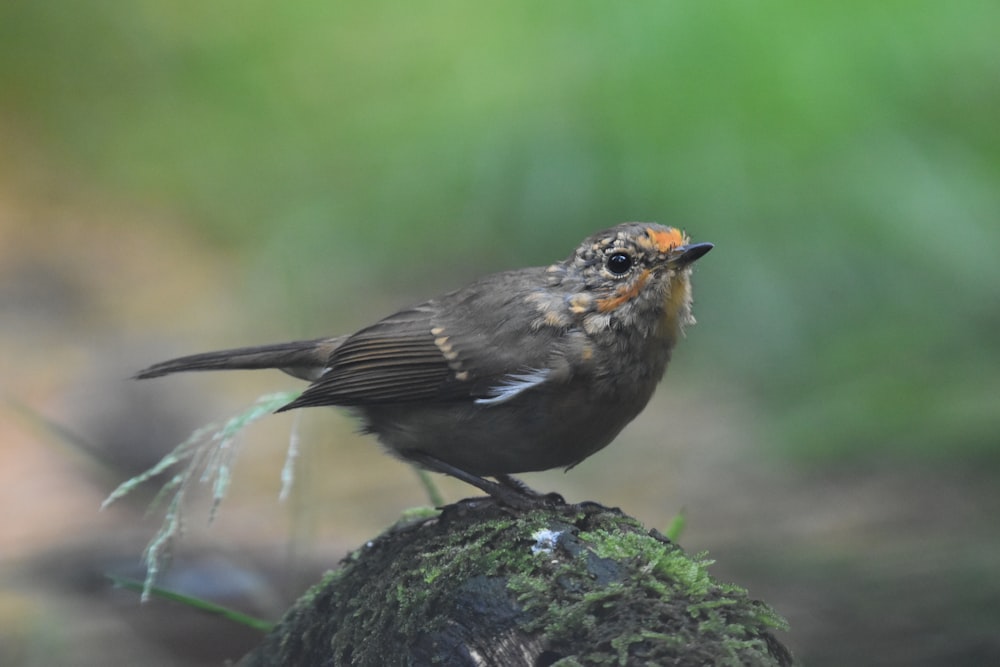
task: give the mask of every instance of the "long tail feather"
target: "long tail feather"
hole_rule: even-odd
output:
[[[154,364],[133,376],[137,379],[153,378],[179,372],[221,370],[279,369],[298,378],[313,381],[319,378],[328,366],[331,355],[346,337],[316,339],[209,352],[182,357]]]

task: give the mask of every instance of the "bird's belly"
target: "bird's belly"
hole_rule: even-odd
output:
[[[367,406],[361,411],[368,427],[392,453],[406,459],[411,452],[422,452],[478,476],[517,473],[572,466],[610,443],[618,434],[646,405],[653,390],[632,391],[626,396],[620,395],[596,397],[584,386],[577,391],[562,392],[558,395],[530,392],[505,403],[494,405],[454,404]]]

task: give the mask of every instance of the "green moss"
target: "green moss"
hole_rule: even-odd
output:
[[[421,664],[432,660],[480,622],[486,622],[487,646],[498,636],[518,638],[557,665],[694,664],[788,664],[791,658],[768,632],[784,624],[767,606],[749,600],[742,588],[712,581],[705,556],[691,557],[658,534],[647,532],[637,521],[600,506],[564,507],[517,513],[487,503],[455,505],[428,519],[403,522],[347,557],[341,570],[330,574],[299,603],[273,635],[282,652],[262,651],[256,664]]]
[[[493,577],[523,569],[533,557],[529,549],[503,548],[516,524],[505,518],[497,520],[485,520],[455,532],[442,531],[431,540],[422,541],[420,548],[412,551],[405,548],[394,556],[387,572],[366,580],[367,584],[354,594],[358,602],[344,601],[352,608],[343,625],[352,628],[349,633],[338,633],[332,642],[336,651],[351,651],[354,661],[373,659],[368,650],[379,650],[378,644],[358,639],[374,636],[386,637],[386,631],[401,638],[423,635],[442,627],[444,619],[434,623],[434,610],[449,605],[448,596],[453,595],[448,582],[465,581],[477,577]],[[371,550],[392,547],[387,540],[381,540],[354,552],[341,572],[343,577],[358,578]],[[543,518],[533,518],[529,513],[519,521],[521,532],[545,526]],[[425,522],[408,517],[408,522],[397,524],[396,529],[401,531],[420,530]],[[373,605],[359,603],[372,597],[381,599],[381,604]],[[391,588],[385,588],[385,582],[392,582]],[[359,648],[365,655],[358,655]]]
[[[551,667],[583,667],[583,664],[574,657],[572,656],[568,656],[560,659],[553,663],[552,663]]]
[[[569,652],[582,645],[595,647],[585,658],[586,664],[630,664],[631,658],[642,657],[652,664],[689,655],[694,645],[707,652],[704,657],[720,664],[775,664],[767,642],[760,636],[767,630],[786,627],[784,621],[768,607],[748,600],[746,591],[737,586],[715,582],[708,573],[709,560],[702,555],[691,557],[673,544],[646,533],[636,521],[625,519],[562,537],[564,559],[549,561],[547,572],[532,568],[511,578],[510,586],[531,618],[523,624],[526,630],[543,633],[556,651],[560,647]],[[613,635],[623,627],[634,629],[627,634]],[[600,586],[593,583],[602,576],[608,579]],[[613,616],[618,622],[612,625],[606,622]]]
[[[429,506],[419,506],[410,508],[404,511],[394,527],[395,528],[408,526],[408,525],[422,522],[428,519],[434,518],[440,515],[440,511],[438,508]]]

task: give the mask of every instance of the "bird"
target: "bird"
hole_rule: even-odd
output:
[[[275,412],[318,406],[340,406],[360,418],[363,432],[373,434],[389,453],[421,468],[459,478],[511,507],[529,507],[543,497],[512,475],[528,472],[572,467],[608,445],[645,408],[667,368],[673,349],[687,326],[693,324],[691,277],[693,264],[713,248],[712,243],[693,243],[681,229],[650,222],[625,222],[585,238],[567,258],[550,265],[510,270],[489,275],[461,288],[396,312],[352,334],[207,352],[155,363],[134,376],[145,379],[187,371],[277,369],[311,383],[299,396]]]

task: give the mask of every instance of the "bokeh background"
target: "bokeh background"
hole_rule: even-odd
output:
[[[389,312],[490,271],[554,261],[589,233],[623,220],[656,220],[717,244],[696,270],[696,327],[691,329],[652,405],[614,444],[573,470],[525,476],[535,487],[618,506],[659,529],[684,511],[683,546],[715,557],[714,572],[773,604],[792,624],[783,639],[807,665],[978,665],[1000,663],[1000,343],[1000,5],[989,2],[535,2],[469,3],[165,1],[62,3],[0,2],[0,504],[0,663],[7,665],[216,664],[251,647],[256,635],[162,600],[140,607],[133,593],[109,589],[104,572],[138,576],[139,554],[159,522],[143,513],[152,492],[98,513],[101,498],[204,423],[226,418],[264,393],[298,386],[280,373],[205,375],[135,384],[129,374],[168,355],[349,331]],[[232,492],[209,527],[204,503],[191,507],[167,584],[271,618],[321,571],[425,498],[415,476],[333,410],[267,419],[245,435]],[[293,498],[278,503],[279,473],[292,426],[301,433],[303,450]],[[471,494],[469,487],[442,481],[449,500]]]

